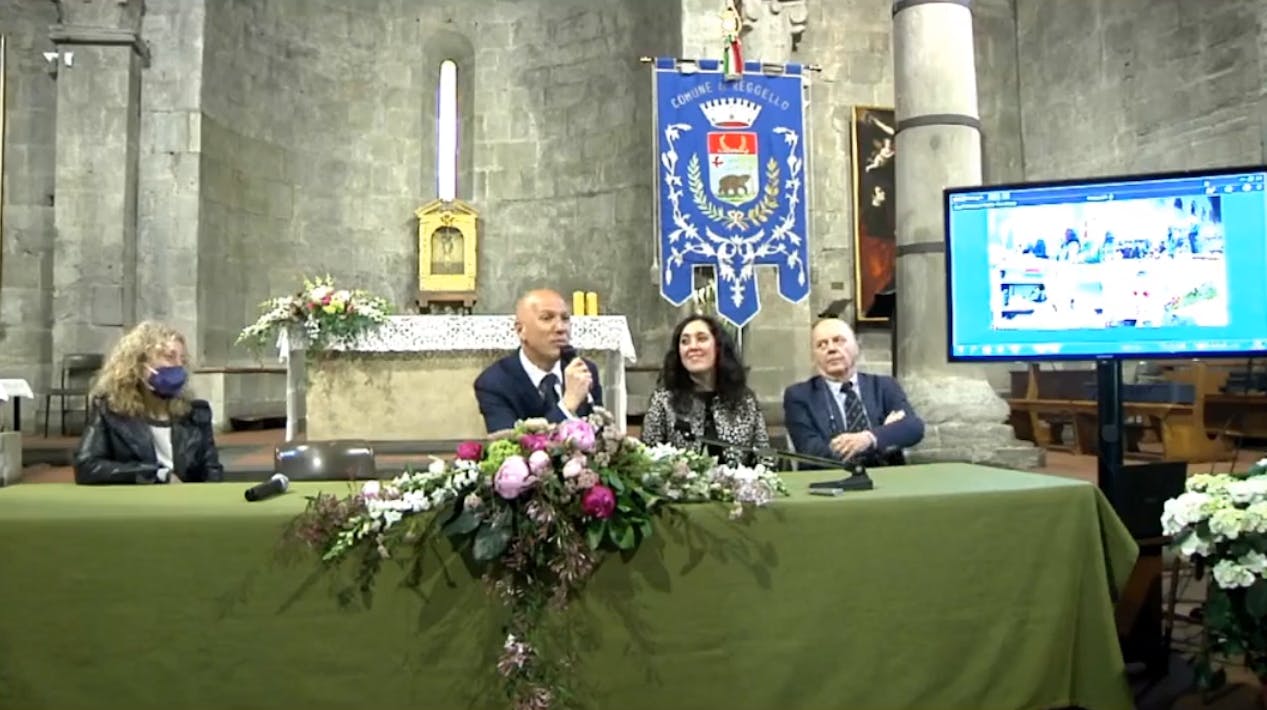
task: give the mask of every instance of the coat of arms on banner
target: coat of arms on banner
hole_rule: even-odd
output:
[[[662,261],[661,294],[677,306],[692,296],[694,267],[713,266],[716,275],[719,315],[738,326],[746,325],[760,309],[755,269],[762,264],[778,268],[780,294],[792,302],[800,302],[809,294],[803,84],[799,65],[788,65],[781,74],[767,75],[754,62],[745,66],[745,74],[736,81],[723,81],[717,61],[700,60],[695,71],[681,71],[675,59],[657,59],[655,75],[658,181],[657,195],[659,251]]]

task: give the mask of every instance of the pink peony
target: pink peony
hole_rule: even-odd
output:
[[[537,450],[532,452],[528,459],[528,465],[530,470],[533,475],[537,476],[541,475],[550,469],[552,462],[548,453],[543,450]]]
[[[586,460],[584,456],[578,456],[570,459],[564,464],[562,473],[565,479],[570,479],[575,478],[581,474],[585,469]]]
[[[547,435],[538,433],[534,434],[523,434],[519,440],[520,447],[527,452],[545,451],[549,446],[550,442]]]
[[[480,461],[483,457],[483,447],[481,443],[476,441],[467,441],[458,445],[456,452],[456,458],[469,461]]]
[[[616,500],[615,495],[611,489],[604,485],[598,484],[588,489],[583,495],[581,503],[582,510],[585,514],[598,519],[608,519],[613,513],[616,506]]]
[[[505,459],[495,475],[493,486],[498,495],[507,500],[515,499],[526,490],[532,486],[533,482],[528,465],[522,456],[512,456]]]
[[[579,451],[588,452],[594,450],[595,440],[595,430],[589,422],[579,419],[572,419],[562,422],[559,426],[555,435],[558,440],[572,443]]]

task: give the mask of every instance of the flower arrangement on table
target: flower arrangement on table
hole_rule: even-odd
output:
[[[357,584],[361,593],[368,593],[383,560],[422,555],[427,538],[437,529],[484,566],[484,580],[510,612],[497,669],[514,708],[540,710],[555,706],[565,695],[567,659],[548,657],[537,637],[546,614],[566,607],[597,567],[605,552],[635,550],[652,532],[652,519],[669,505],[715,501],[728,505],[733,519],[788,493],[779,475],[764,468],[719,467],[713,458],[667,446],[649,447],[614,430],[609,413],[599,408],[591,417],[550,424],[543,420],[526,420],[485,446],[471,441],[460,446],[452,464],[436,459],[427,471],[406,471],[388,483],[370,481],[346,499],[324,494],[309,499],[308,509],[294,521],[287,535],[316,550],[330,566],[352,557],[360,561]]]
[[[273,298],[260,305],[261,314],[259,318],[240,332],[237,342],[266,348],[276,342],[279,331],[290,331],[293,337],[296,326],[304,335],[308,349],[320,350],[332,344],[349,345],[364,333],[381,325],[392,312],[386,300],[363,291],[339,288],[328,274],[320,278],[304,279],[302,290],[295,294]]]
[[[1215,659],[1243,658],[1245,665],[1261,679],[1267,678],[1267,459],[1261,459],[1248,472],[1236,474],[1198,474],[1187,478],[1185,493],[1165,502],[1162,518],[1163,534],[1170,536],[1178,555],[1192,564],[1199,579],[1208,568],[1213,579],[1203,611],[1206,639],[1197,658],[1197,678],[1203,687],[1212,688],[1224,684],[1224,672]]]

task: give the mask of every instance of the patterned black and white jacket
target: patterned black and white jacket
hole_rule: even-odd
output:
[[[658,386],[652,393],[644,420],[641,437],[644,443],[653,446],[666,443],[682,449],[704,448],[699,442],[702,437],[714,438],[731,446],[722,453],[720,462],[735,465],[761,463],[769,467],[774,465],[774,458],[766,456],[750,461],[749,451],[769,449],[770,442],[765,419],[755,395],[749,391],[738,405],[732,406],[717,398],[711,409],[713,433],[709,434],[705,419],[710,408],[704,395],[691,396],[689,411],[678,410],[673,392]]]

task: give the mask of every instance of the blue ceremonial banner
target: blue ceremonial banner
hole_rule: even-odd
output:
[[[760,265],[777,266],[779,294],[795,304],[809,295],[803,67],[793,64],[784,66],[781,75],[766,75],[759,62],[746,62],[743,76],[735,80],[724,79],[718,60],[702,60],[682,66],[674,58],[656,58],[654,68],[656,127],[658,232],[662,296],[676,306],[684,303],[692,296],[696,266],[712,266],[715,270],[719,315],[739,327],[748,324],[760,309],[755,270]]]

